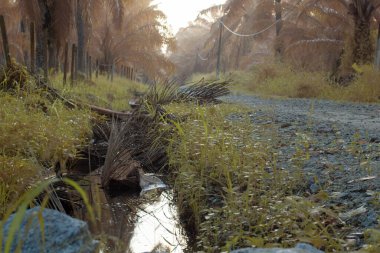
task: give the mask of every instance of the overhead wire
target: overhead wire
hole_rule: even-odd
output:
[[[299,0],[294,8],[285,15],[284,16],[284,17],[276,21],[267,27],[257,32],[250,34],[241,34],[237,32],[234,31],[230,28],[220,19],[218,21],[225,29],[231,33],[236,36],[243,37],[254,37],[259,35],[267,31],[277,24],[278,23],[282,21],[293,13],[297,8],[297,7],[301,1],[302,0]],[[208,59],[201,56],[198,51],[198,58],[203,61],[207,61]]]
[[[200,53],[198,53],[198,55],[199,59],[203,61],[207,61],[208,59],[209,58],[205,58],[200,55]]]
[[[275,25],[280,22],[284,20],[283,19],[288,17],[289,15],[293,13],[293,11],[297,9],[298,8],[296,7],[295,7],[285,15],[284,16],[282,19],[277,20],[273,23],[267,27],[263,29],[260,31],[250,34],[241,34],[234,31],[230,28],[220,19],[217,21],[225,27],[225,29],[234,35],[241,37],[254,37],[259,35],[267,31]],[[300,1],[295,5],[297,6],[299,6],[298,5]]]

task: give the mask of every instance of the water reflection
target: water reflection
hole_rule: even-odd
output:
[[[120,241],[117,247],[111,242],[103,252],[120,252],[120,243],[124,245],[122,252],[134,253],[157,252],[163,253],[170,252],[178,253],[184,251],[186,241],[179,225],[179,221],[177,211],[172,199],[172,191],[169,190],[162,192],[154,190],[145,193],[142,197],[137,194],[128,194],[111,198],[110,196],[106,196],[106,200],[102,204],[102,213],[101,228],[103,232],[112,237],[118,238]]]
[[[129,247],[132,253],[151,252],[157,245],[161,245],[161,248],[169,249],[165,251],[178,253],[184,250],[185,241],[180,229],[177,215],[177,211],[175,207],[172,203],[172,195],[170,191],[166,191],[159,195],[156,201],[142,205],[137,214],[138,219],[136,223],[132,238]]]

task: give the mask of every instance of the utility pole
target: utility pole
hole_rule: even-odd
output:
[[[222,31],[223,29],[222,18],[220,18],[219,23],[219,30],[220,28],[219,34],[220,32],[219,36],[218,49],[217,58],[216,75],[217,79],[221,78],[220,77],[220,71],[221,55],[222,39]]]
[[[194,66],[193,68],[193,72],[197,72],[198,68],[198,64],[199,52],[199,48],[197,48],[197,52]]]

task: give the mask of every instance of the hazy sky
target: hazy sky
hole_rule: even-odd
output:
[[[188,22],[193,21],[196,17],[199,12],[200,11],[213,5],[223,3],[227,0],[155,0],[154,4],[158,4],[159,9],[161,9],[167,16],[169,25],[172,25],[174,35],[178,30],[179,28],[187,26]]]

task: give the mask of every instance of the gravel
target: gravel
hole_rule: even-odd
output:
[[[270,139],[278,153],[278,165],[285,169],[290,169],[302,168],[305,176],[307,193],[315,194],[322,190],[326,191],[330,197],[324,202],[325,206],[340,210],[340,217],[346,224],[354,226],[360,234],[364,229],[378,226],[378,219],[380,215],[380,105],[372,104],[347,103],[322,100],[300,99],[268,99],[250,96],[236,96],[223,97],[224,102],[241,104],[252,108],[250,115],[253,124],[264,126],[265,131],[253,134],[254,138],[263,138]],[[300,160],[299,155],[305,158]]]

